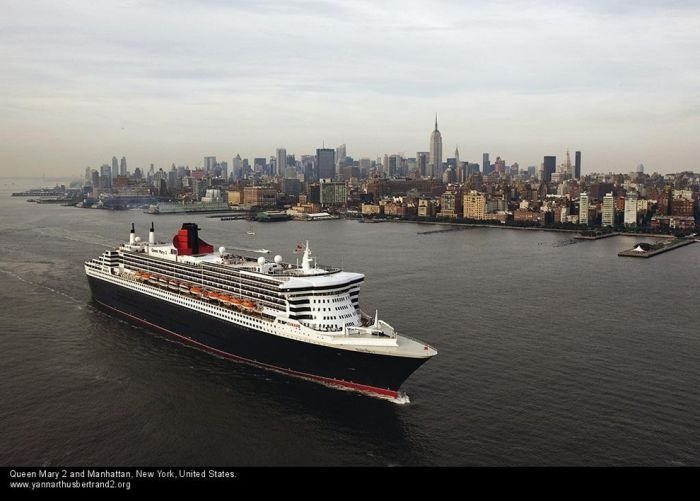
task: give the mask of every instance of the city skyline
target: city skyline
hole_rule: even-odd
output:
[[[566,149],[584,152],[582,173],[632,170],[642,162],[648,171],[665,173],[693,169],[700,150],[694,131],[700,129],[700,111],[697,100],[700,7],[693,2],[590,2],[567,5],[539,1],[526,6],[504,3],[402,3],[280,2],[186,2],[171,8],[157,1],[125,7],[76,1],[68,4],[9,2],[0,24],[0,45],[6,57],[0,130],[5,140],[0,152],[0,176],[20,168],[28,175],[74,175],[89,165],[95,170],[115,156],[127,156],[130,167],[168,167],[174,162],[198,167],[204,156],[270,158],[280,148],[298,156],[347,143],[347,153],[356,159],[403,152],[408,158],[428,150],[434,114],[438,112],[443,152],[460,151],[460,160],[480,163],[484,151],[522,166],[539,165],[546,154],[562,158]]]

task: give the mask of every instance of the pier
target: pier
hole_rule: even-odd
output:
[[[670,251],[693,243],[697,240],[693,238],[680,238],[674,240],[661,242],[656,244],[648,244],[645,246],[642,244],[638,244],[635,248],[619,252],[617,256],[626,257],[649,258],[665,252]]]

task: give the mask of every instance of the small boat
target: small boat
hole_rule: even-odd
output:
[[[249,235],[255,235],[255,232],[251,231],[247,231],[246,234]]]

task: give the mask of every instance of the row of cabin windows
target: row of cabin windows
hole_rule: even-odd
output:
[[[331,299],[317,299],[319,300],[313,299],[312,302],[315,303],[329,303],[333,302],[334,303],[343,302],[345,301],[345,297],[341,297],[343,298]]]
[[[323,320],[333,320],[342,319],[351,318],[354,316],[350,314],[344,314],[346,315],[330,316],[322,316]]]

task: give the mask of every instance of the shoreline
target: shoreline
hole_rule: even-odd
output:
[[[493,225],[470,223],[439,222],[421,221],[412,221],[396,219],[382,219],[381,222],[404,223],[426,224],[433,225],[439,225],[456,228],[466,228],[470,227],[485,228],[494,228],[508,230],[548,231],[549,232],[572,233],[580,234],[582,230],[561,228],[534,227],[523,227],[504,225]],[[676,238],[672,235],[666,234],[654,234],[638,232],[615,232],[610,234],[606,234],[596,237],[582,237],[581,240],[594,240],[618,236],[630,236],[656,238],[661,238],[665,239]]]

